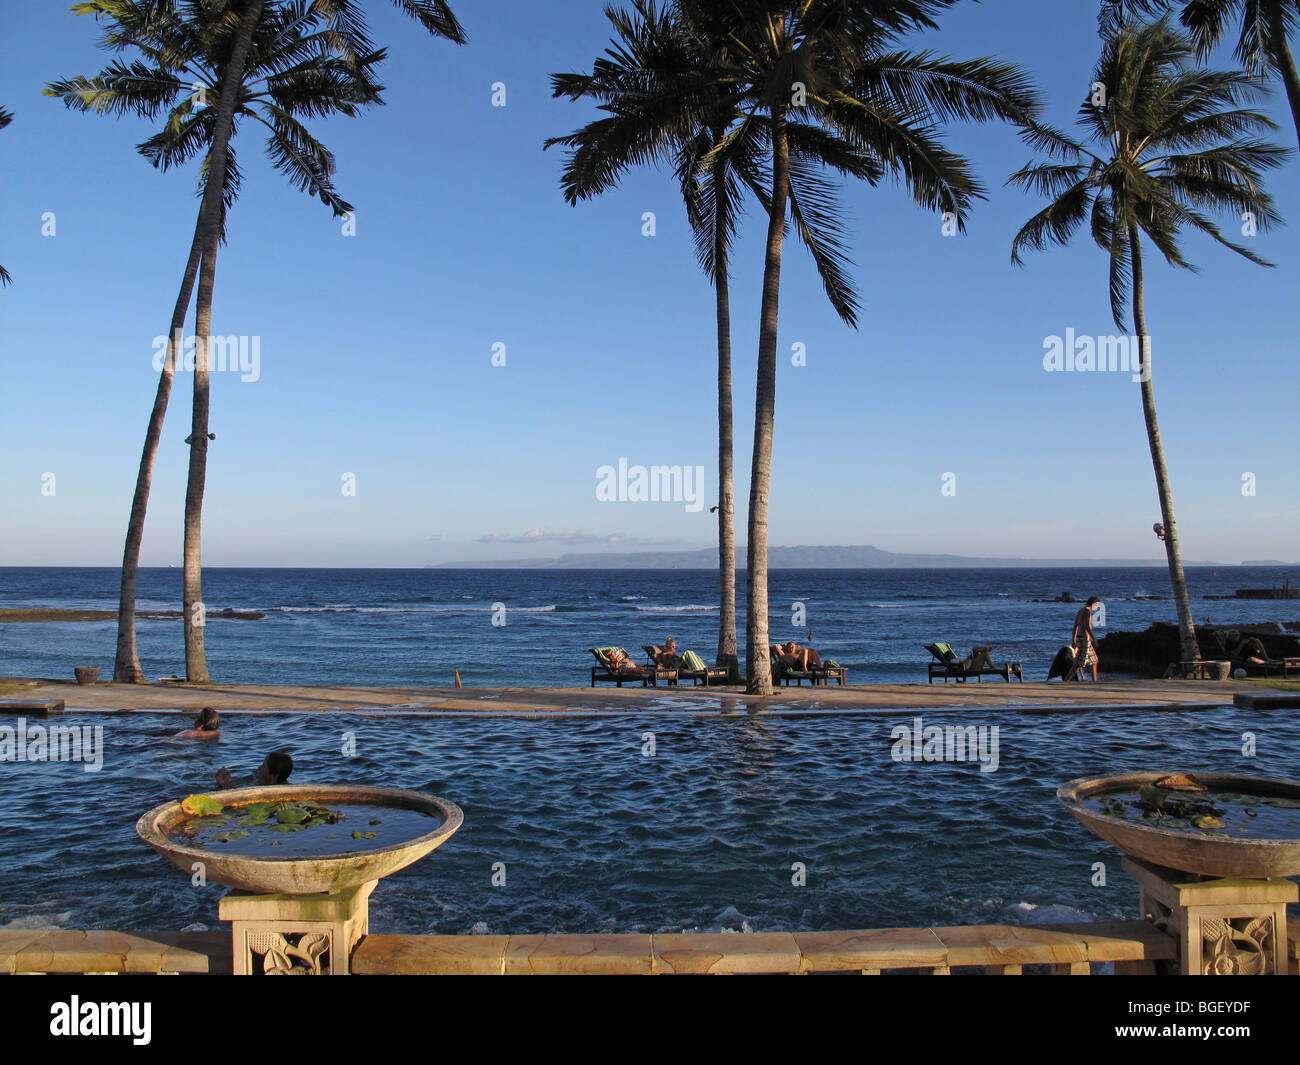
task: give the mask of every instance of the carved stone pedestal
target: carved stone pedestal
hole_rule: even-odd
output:
[[[234,889],[219,901],[220,920],[233,922],[233,971],[235,975],[281,974],[347,975],[352,948],[368,932],[368,899],[378,881],[371,881],[339,893],[299,895],[277,894],[249,894]]]
[[[1287,974],[1287,929],[1286,904],[1300,899],[1300,887],[1288,879],[1215,879],[1166,868],[1126,857],[1122,867],[1139,882],[1142,915],[1178,941],[1181,973],[1199,975]]]

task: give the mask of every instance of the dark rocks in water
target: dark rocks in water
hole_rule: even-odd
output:
[[[1064,679],[1072,667],[1075,656],[1070,646],[1062,646],[1056,654],[1052,662],[1047,679],[1049,681],[1057,676]]]
[[[1073,596],[1069,591],[1065,591],[1060,594],[1050,599],[1034,599],[1033,602],[1081,603],[1083,601]]]
[[[1163,676],[1168,667],[1181,659],[1178,625],[1158,621],[1143,632],[1111,631],[1098,640],[1097,651],[1102,667],[1108,673],[1138,673],[1155,678]],[[1261,640],[1270,658],[1300,657],[1300,639],[1281,630],[1277,623],[1237,624],[1221,627],[1201,624],[1195,628],[1201,658],[1208,660],[1229,660],[1226,633],[1229,628],[1237,629],[1243,637],[1254,636]]]

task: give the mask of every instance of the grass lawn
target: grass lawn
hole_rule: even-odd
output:
[[[1263,687],[1271,688],[1284,691],[1300,691],[1300,680],[1285,680],[1272,678],[1268,679],[1258,678],[1250,678],[1249,683]]]

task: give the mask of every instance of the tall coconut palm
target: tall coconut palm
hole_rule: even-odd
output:
[[[12,114],[3,108],[0,108],[0,129],[7,127],[12,120]],[[11,276],[3,266],[0,266],[0,285],[9,285],[12,281]]]
[[[1237,37],[1233,57],[1250,73],[1259,77],[1278,76],[1284,85],[1297,137],[1300,141],[1300,71],[1289,39],[1300,24],[1300,0],[1145,0],[1104,0],[1122,16],[1126,8],[1130,13],[1151,14],[1181,6],[1180,20],[1190,33],[1199,58],[1203,61],[1235,26]]]
[[[1156,415],[1144,294],[1142,235],[1174,267],[1192,268],[1178,243],[1185,229],[1202,233],[1254,263],[1270,265],[1251,250],[1226,238],[1205,211],[1250,212],[1261,231],[1279,221],[1272,199],[1262,188],[1262,173],[1283,163],[1290,151],[1254,135],[1277,127],[1268,117],[1248,106],[1264,91],[1245,71],[1219,72],[1196,68],[1193,42],[1163,19],[1148,25],[1120,18],[1105,41],[1092,81],[1105,87],[1105,105],[1085,101],[1077,112],[1077,124],[1088,136],[1078,141],[1041,124],[1024,131],[1026,142],[1054,160],[1025,166],[1008,180],[1052,200],[1017,233],[1011,255],[1018,265],[1025,249],[1066,243],[1086,221],[1094,241],[1109,257],[1109,299],[1115,322],[1122,330],[1131,305],[1133,329],[1139,344],[1141,402],[1160,505],[1166,554],[1179,622],[1181,659],[1192,662],[1199,658],[1172,499],[1172,490]]]
[[[208,438],[208,331],[217,246],[224,233],[224,215],[238,190],[239,175],[228,147],[237,113],[249,114],[272,130],[269,149],[275,166],[338,213],[350,209],[332,189],[333,158],[300,124],[297,115],[355,114],[357,106],[381,100],[372,69],[384,54],[373,50],[359,6],[352,0],[279,3],[262,0],[210,0],[206,3],[177,3],[164,0],[102,0],[76,8],[108,22],[103,44],[112,51],[136,50],[142,58],[130,64],[116,62],[94,79],[76,78],[52,84],[48,91],[75,109],[150,117],[168,111],[166,126],[139,149],[163,170],[204,150],[199,218],[168,335],[168,344],[141,460],[126,541],[121,582],[115,680],[143,681],[136,648],[135,598],[140,550],[154,464],[174,374],[176,347],[197,277],[200,285],[200,310],[196,327],[195,401],[186,505],[184,619],[188,679],[207,680],[203,640],[199,535]],[[464,34],[444,0],[394,0],[433,35],[464,43]],[[195,84],[220,96],[215,111],[183,98]]]
[[[140,462],[125,546],[120,589],[118,633],[114,672],[114,681],[143,682],[136,645],[135,604],[139,557],[154,466],[174,376],[176,353],[206,240],[223,213],[222,190],[228,185],[227,160],[236,96],[253,29],[261,12],[260,0],[246,10],[239,24],[239,40],[221,82],[218,107],[201,113],[209,122],[210,151],[203,173],[217,177],[202,184],[200,211],[168,332],[168,341]],[[151,119],[166,107],[176,108],[168,123],[177,128],[185,107],[193,117],[195,100],[176,106],[177,98],[194,84],[185,77],[191,73],[192,58],[185,49],[170,49],[161,42],[175,39],[175,13],[168,4],[127,0],[106,0],[74,9],[79,14],[92,14],[108,23],[101,44],[114,52],[137,48],[146,58],[130,64],[118,61],[93,79],[79,77],[52,83],[45,94],[62,98],[70,109],[113,115],[134,114]]]
[[[983,193],[966,160],[944,148],[937,128],[947,120],[1027,120],[1034,115],[1038,101],[1022,71],[990,59],[956,61],[925,52],[890,50],[910,31],[935,27],[934,17],[958,0],[762,0],[679,0],[675,8],[688,36],[702,41],[725,42],[719,62],[727,89],[748,121],[762,118],[770,179],[758,353],[755,421],[748,521],[747,691],[767,695],[772,689],[768,644],[767,537],[774,416],[779,291],[787,210],[796,230],[830,230],[839,223],[833,200],[799,203],[798,181],[824,164],[843,171],[842,160],[873,159],[877,171],[897,178],[922,208],[951,213],[962,230],[972,202]]]
[[[675,168],[701,266],[715,287],[718,372],[720,617],[717,661],[738,670],[736,625],[732,389],[729,290],[729,255],[746,186],[766,206],[769,196],[764,163],[766,126],[761,116],[744,116],[726,83],[723,42],[687,36],[666,9],[659,10],[652,0],[636,0],[631,14],[609,7],[605,11],[619,36],[589,74],[562,74],[553,76],[554,96],[598,101],[607,115],[570,135],[549,139],[545,146],[562,145],[570,149],[562,179],[565,196],[572,205],[612,188],[627,168],[638,163],[671,163]],[[837,225],[824,226],[820,208],[827,204],[830,191],[816,172],[802,168],[796,176],[795,218],[838,312],[852,323],[858,305],[843,272],[846,261]],[[882,172],[873,159],[846,151],[836,162],[842,172],[876,180]],[[802,160],[808,149],[799,132],[795,137],[795,151]],[[807,218],[802,204],[811,204]]]

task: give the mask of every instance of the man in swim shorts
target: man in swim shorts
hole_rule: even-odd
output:
[[[1093,682],[1098,680],[1098,660],[1092,626],[1092,612],[1094,607],[1100,604],[1099,597],[1091,596],[1076,614],[1072,636],[1072,643],[1077,648],[1074,663],[1068,675],[1064,678],[1065,682],[1071,681],[1084,670],[1091,666]]]

